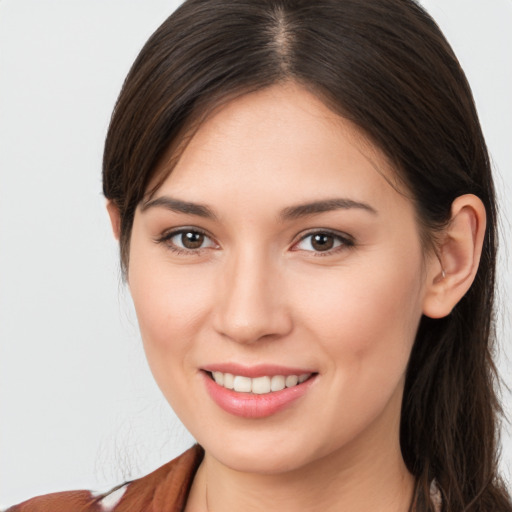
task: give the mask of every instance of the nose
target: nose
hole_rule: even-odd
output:
[[[237,343],[250,344],[262,339],[271,340],[284,336],[292,331],[292,321],[290,313],[287,307],[286,294],[282,276],[276,264],[272,264],[269,257],[264,255],[258,255],[257,251],[246,250],[243,254],[239,254],[226,263],[220,279],[218,294],[218,300],[215,307],[213,323],[215,331]]]

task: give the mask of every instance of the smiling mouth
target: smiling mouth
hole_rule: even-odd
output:
[[[263,394],[269,394],[280,391],[286,388],[291,388],[299,385],[305,382],[315,375],[314,373],[305,373],[298,375],[285,375],[262,376],[253,378],[229,373],[225,373],[218,371],[206,372],[218,385],[226,389],[241,393],[254,394],[262,395]]]

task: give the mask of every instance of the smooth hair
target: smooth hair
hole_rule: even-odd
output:
[[[453,199],[464,194],[475,194],[485,203],[487,226],[479,269],[471,288],[446,318],[421,320],[407,370],[402,408],[400,437],[403,459],[417,482],[413,506],[416,511],[435,511],[429,492],[434,479],[441,491],[444,511],[512,511],[511,498],[498,474],[499,420],[501,412],[496,392],[498,380],[493,360],[494,341],[493,312],[497,240],[495,195],[488,154],[469,85],[456,57],[434,20],[414,0],[186,0],[148,40],[131,68],[117,101],[106,140],[103,165],[104,195],[120,209],[120,256],[125,273],[129,265],[130,235],[137,206],[167,177],[154,175],[168,149],[183,147],[191,128],[215,108],[232,98],[290,80],[311,91],[336,113],[354,123],[388,158],[415,205],[420,231],[426,243],[435,247],[436,236],[449,221]]]

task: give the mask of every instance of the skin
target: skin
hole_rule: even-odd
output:
[[[407,511],[410,505],[414,482],[404,464],[399,447],[399,419],[406,367],[421,315],[446,316],[468,288],[476,271],[485,221],[483,207],[475,196],[464,196],[454,203],[452,222],[436,254],[422,247],[414,207],[406,192],[390,185],[396,177],[386,157],[348,121],[331,112],[320,100],[294,83],[282,84],[235,99],[215,111],[200,126],[175,167],[159,189],[136,209],[131,240],[128,278],[151,371],[167,400],[206,453],[189,496],[187,511],[282,510]],[[248,366],[264,363],[303,368],[318,374],[306,394],[285,409],[264,419],[239,418],[221,409],[206,392],[202,367],[228,361]],[[282,220],[282,212],[295,205],[341,198],[366,205],[340,208]],[[161,204],[164,197],[208,206],[215,218],[174,211]],[[184,249],[182,236],[172,234],[182,227],[206,233],[200,249]],[[334,233],[332,250],[322,251],[312,244],[311,233]],[[114,231],[118,232],[119,212],[109,205]],[[158,170],[165,171],[166,158]]]

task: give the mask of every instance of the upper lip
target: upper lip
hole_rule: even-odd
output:
[[[233,375],[243,376],[253,378],[265,376],[284,375],[282,376],[294,375],[298,376],[316,372],[308,368],[291,367],[272,364],[262,364],[247,366],[235,363],[220,363],[208,365],[200,368],[204,371],[213,373],[214,372],[229,373]]]

